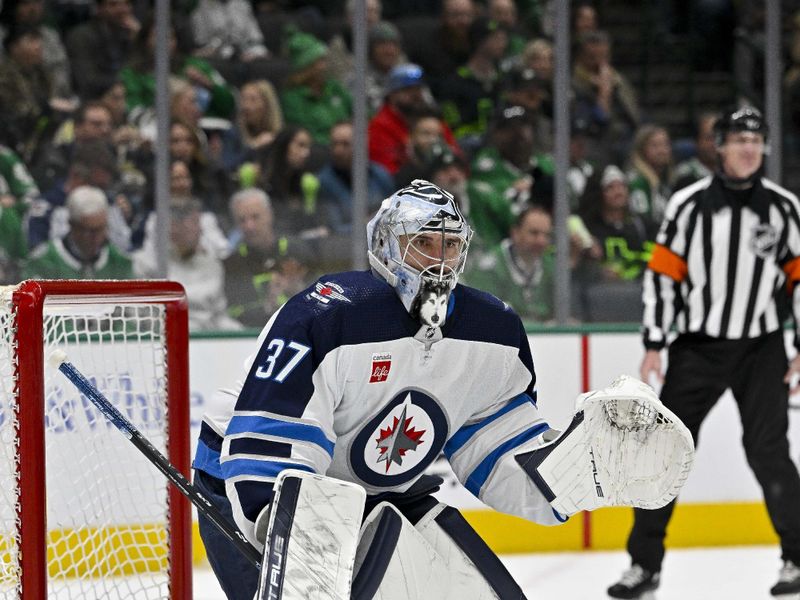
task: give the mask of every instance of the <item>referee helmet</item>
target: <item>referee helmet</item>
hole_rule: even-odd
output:
[[[715,137],[715,143],[718,147],[724,144],[729,133],[744,132],[751,132],[761,134],[766,142],[768,134],[768,127],[762,114],[757,108],[746,106],[748,107],[734,108],[727,110],[716,120],[713,128]]]

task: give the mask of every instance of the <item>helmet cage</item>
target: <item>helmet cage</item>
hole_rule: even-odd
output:
[[[399,266],[417,271],[421,277],[435,283],[446,284],[452,290],[465,267],[468,242],[461,234],[463,223],[440,214],[433,220],[423,223],[416,221],[412,223],[402,222],[390,229],[390,233],[399,250]],[[434,239],[429,238],[429,234],[436,234]]]

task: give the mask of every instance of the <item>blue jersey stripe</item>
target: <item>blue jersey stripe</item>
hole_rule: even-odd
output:
[[[287,469],[299,469],[313,473],[315,471],[306,465],[288,462],[280,462],[266,461],[251,459],[239,459],[235,460],[229,460],[221,464],[221,468],[225,479],[241,476],[266,477],[274,478],[281,472]]]
[[[196,470],[201,470],[219,479],[224,479],[220,465],[220,452],[209,447],[203,440],[199,440],[192,466]]]
[[[319,446],[332,457],[335,444],[326,437],[320,427],[299,423],[288,422],[268,417],[249,415],[234,415],[229,424],[226,435],[232,435],[241,433],[254,434],[265,434],[292,440],[311,442]]]
[[[496,412],[477,423],[462,427],[451,437],[445,445],[443,452],[448,459],[459,450],[479,431],[484,427],[508,413],[528,402],[532,402],[531,398],[526,394],[520,394],[500,410]]]
[[[468,477],[464,486],[478,498],[480,490],[488,478],[497,463],[503,455],[548,430],[549,426],[544,423],[540,423],[510,439],[499,446],[484,458],[478,466]]]

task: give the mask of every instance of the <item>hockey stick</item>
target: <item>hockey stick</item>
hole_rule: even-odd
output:
[[[49,358],[50,364],[64,374],[143,455],[163,473],[194,506],[218,528],[243,554],[260,571],[262,564],[262,555],[211,501],[180,473],[156,447],[89,381],[67,359],[66,353],[56,349]]]

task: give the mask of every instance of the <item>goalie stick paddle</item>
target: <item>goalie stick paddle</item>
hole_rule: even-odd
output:
[[[219,530],[260,570],[262,563],[262,555],[211,501],[194,486],[183,474],[179,472],[157,448],[87,379],[78,371],[76,367],[66,360],[66,354],[58,349],[52,353],[49,359],[50,364],[64,374],[143,455],[160,470],[197,509],[201,513],[214,523]]]

